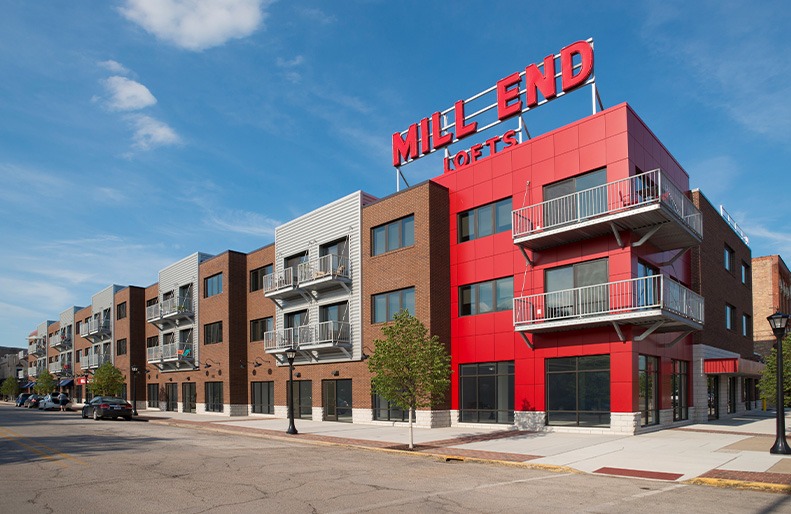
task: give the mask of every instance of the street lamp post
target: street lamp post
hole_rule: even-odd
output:
[[[776,350],[776,439],[774,444],[770,450],[771,454],[791,454],[791,449],[786,441],[785,428],[784,396],[783,383],[783,359],[782,340],[785,334],[788,325],[789,315],[778,312],[767,317],[777,341]]]
[[[134,364],[131,366],[132,378],[132,393],[133,415],[138,417],[137,406],[137,402],[136,381],[136,377],[139,371],[139,367]]]
[[[287,395],[288,393],[288,411],[289,425],[286,433],[293,435],[298,433],[294,423],[294,416],[293,371],[293,362],[296,356],[296,350],[292,348],[285,351],[285,355],[289,365],[289,381]]]

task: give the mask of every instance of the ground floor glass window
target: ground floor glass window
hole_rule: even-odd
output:
[[[377,394],[373,394],[372,400],[373,406],[373,416],[375,420],[390,421],[408,421],[408,410],[402,409]],[[413,413],[413,415],[413,421],[415,418]]]
[[[152,408],[159,408],[159,388],[158,384],[147,384],[147,407]]]
[[[292,392],[294,395],[294,418],[312,419],[312,381],[308,380],[303,380],[301,381],[294,381],[291,388]]]
[[[727,413],[732,414],[736,412],[736,403],[737,395],[736,391],[737,387],[737,379],[734,375],[728,378],[727,386],[728,388],[727,394],[728,392]]]
[[[485,423],[504,423],[509,424],[514,422],[514,361],[506,361],[459,365],[459,418],[460,422]]]
[[[610,425],[610,355],[605,355],[572,357],[546,359],[547,424],[555,426],[589,426],[606,427]]]
[[[641,426],[645,426],[654,425],[659,423],[658,407],[659,381],[659,358],[651,356],[639,355],[638,361],[639,373],[638,377],[639,383],[639,407],[641,414]]]
[[[209,412],[223,412],[223,382],[207,382],[205,385],[206,411]]]
[[[671,391],[672,398],[673,416],[674,421],[689,420],[688,389],[689,379],[688,375],[689,365],[688,361],[672,360],[673,369]]]
[[[269,414],[274,414],[274,381],[268,381],[266,382],[251,382],[252,413]]]

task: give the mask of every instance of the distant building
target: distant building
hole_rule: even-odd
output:
[[[756,324],[753,331],[754,337],[755,352],[764,358],[769,355],[776,340],[766,318],[778,310],[785,313],[791,313],[791,273],[780,255],[771,255],[752,258],[753,303],[753,307]]]

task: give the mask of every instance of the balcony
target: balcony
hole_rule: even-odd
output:
[[[158,325],[160,329],[164,329],[167,325],[178,325],[180,320],[192,320],[194,317],[194,312],[193,299],[191,295],[166,298],[160,303],[148,306],[146,307],[146,317],[148,322]]]
[[[96,368],[100,366],[106,362],[111,362],[111,354],[94,354],[92,355],[84,356],[80,358],[80,365],[83,370],[91,368]]]
[[[300,295],[297,289],[297,283],[293,267],[290,267],[283,270],[264,276],[263,282],[264,297],[276,299],[285,299],[295,297]]]
[[[81,335],[84,330],[87,333],[83,336],[94,340],[100,340],[105,338],[110,335],[110,318],[91,318],[88,322],[83,324],[81,328]]]
[[[63,350],[70,348],[71,344],[71,337],[68,335],[63,335],[57,332],[50,340],[50,346],[53,348]]]
[[[194,362],[194,345],[190,340],[189,342],[169,343],[154,347],[147,348],[147,361],[153,363],[176,362]]]
[[[46,345],[42,342],[37,342],[29,346],[29,354],[41,357],[46,355],[47,349]]]
[[[89,323],[85,322],[81,324],[80,325],[80,336],[84,338],[88,336],[89,327]]]
[[[531,333],[542,333],[581,329],[611,324],[650,325],[650,332],[673,332],[703,329],[704,320],[704,299],[691,290],[663,275],[651,276],[522,297],[514,299],[514,326],[516,331]]]
[[[334,254],[327,254],[313,261],[302,263],[298,266],[298,287],[317,291],[334,287],[341,285],[347,289],[346,285],[351,282],[351,278],[349,264],[349,260],[346,256]]]
[[[281,353],[290,348],[307,351],[325,348],[346,348],[351,346],[351,331],[349,322],[333,321],[326,321],[293,328],[287,328],[264,333],[264,348],[269,353]]]
[[[673,184],[662,171],[658,169],[512,211],[512,231],[514,243],[526,249],[537,251],[581,240],[613,233],[620,242],[619,230],[628,230],[637,236],[632,246],[638,246],[647,240],[661,251],[697,246],[702,240],[702,215],[684,193]]]
[[[49,364],[49,369],[50,373],[60,373],[62,370],[62,364],[59,362],[54,362]]]
[[[39,369],[36,367],[29,367],[28,370],[28,376],[31,377],[37,377],[39,374]]]

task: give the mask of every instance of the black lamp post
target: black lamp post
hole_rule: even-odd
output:
[[[777,341],[776,350],[776,440],[769,452],[773,454],[791,454],[791,449],[786,441],[785,428],[784,396],[783,383],[783,359],[782,340],[785,334],[788,325],[789,315],[778,312],[767,317]]]
[[[133,415],[138,417],[137,406],[136,381],[136,377],[139,371],[139,367],[134,364],[131,366],[132,378],[132,393]]]
[[[293,380],[293,362],[296,356],[296,350],[291,348],[285,351],[285,355],[289,365],[289,381],[287,395],[288,393],[288,411],[289,425],[287,430],[287,434],[292,434],[290,435],[299,434],[294,424],[294,415]]]

